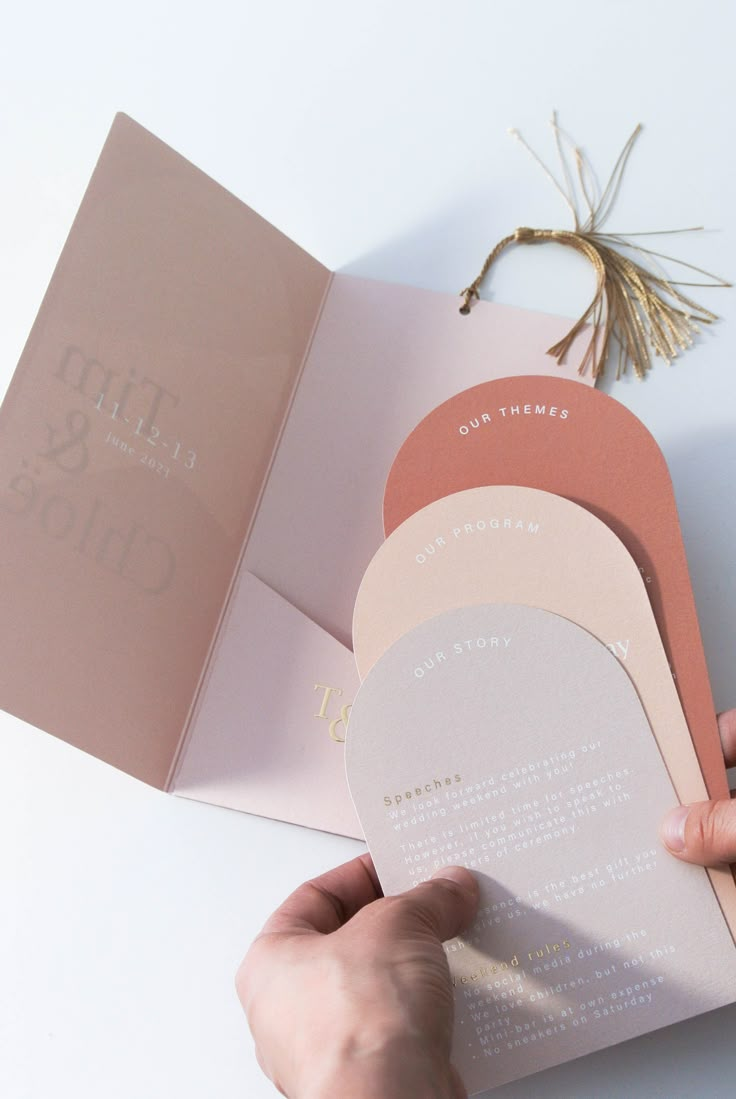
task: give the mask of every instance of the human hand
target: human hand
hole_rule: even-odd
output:
[[[474,920],[478,903],[478,884],[469,870],[449,866],[404,894],[384,899],[370,855],[364,854],[300,886],[272,915],[252,944],[236,975],[236,987],[254,1037],[258,1063],[287,1099],[333,1099],[337,1096],[366,1099],[466,1099],[467,1093],[450,1061],[454,1001],[448,963],[442,942],[457,935]]]
[[[661,826],[662,839],[669,851],[682,860],[708,866],[736,862],[736,800],[725,799],[720,801],[713,800],[675,808],[668,813]],[[727,767],[736,766],[736,708],[718,715],[718,726]]]

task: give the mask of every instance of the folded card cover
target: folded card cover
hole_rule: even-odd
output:
[[[323,747],[342,754],[339,724],[358,684],[349,653],[350,615],[361,572],[381,541],[380,500],[392,456],[414,423],[458,388],[505,374],[560,371],[541,351],[564,332],[565,320],[484,303],[468,326],[452,296],[336,275],[141,126],[123,114],[117,115],[0,411],[0,600],[0,706],[159,788],[322,827],[355,832],[357,826],[344,782],[331,762],[320,772]],[[277,636],[261,616],[269,600],[256,580],[292,610],[274,617],[284,631]],[[296,667],[305,695],[279,711],[278,694]],[[233,676],[247,668],[237,689],[212,670],[220,655]],[[220,717],[211,752],[206,715],[214,708]],[[267,782],[262,751],[265,737],[270,738]],[[297,796],[308,773],[312,793]],[[269,707],[263,684],[277,691]],[[575,378],[574,355],[564,373]]]
[[[328,281],[327,269],[125,116],[118,116],[84,198],[2,408],[0,457],[3,627],[0,633],[0,700],[5,709],[158,786],[165,786],[169,770]]]
[[[397,641],[375,664],[358,692],[347,733],[346,765],[350,787],[384,891],[389,895],[407,890],[451,862],[472,868],[482,892],[476,920],[464,934],[445,944],[456,998],[452,1058],[472,1094],[731,1002],[736,998],[736,948],[704,870],[669,857],[657,840],[657,825],[676,797],[635,688],[622,665],[600,641],[566,619],[535,607],[495,604],[448,611],[420,624]]]

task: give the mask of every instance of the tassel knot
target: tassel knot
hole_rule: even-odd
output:
[[[710,324],[718,317],[683,294],[679,286],[727,287],[731,284],[692,265],[631,242],[632,237],[655,235],[643,233],[605,233],[601,231],[615,200],[631,150],[642,126],[636,127],[619,156],[606,187],[594,205],[592,198],[592,171],[580,149],[572,146],[578,184],[588,214],[583,221],[579,212],[579,202],[563,143],[572,144],[559,128],[554,114],[552,124],[564,182],[562,186],[515,130],[511,132],[522,142],[563,196],[573,216],[574,228],[566,230],[519,228],[499,242],[486,259],[477,278],[462,293],[461,314],[470,314],[472,300],[480,298],[479,288],[498,256],[511,244],[538,244],[552,241],[573,248],[591,264],[596,276],[596,289],[588,307],[564,337],[546,352],[562,363],[578,335],[589,324],[593,329],[578,369],[582,375],[590,367],[595,378],[602,374],[613,344],[618,346],[617,379],[625,372],[629,362],[640,380],[651,366],[652,354],[669,364],[679,352],[691,346],[701,324]],[[652,269],[658,259],[670,260],[712,281],[687,283],[671,280],[663,272]],[[629,257],[624,249],[638,253],[642,262]],[[671,233],[697,231],[693,229],[662,231]]]

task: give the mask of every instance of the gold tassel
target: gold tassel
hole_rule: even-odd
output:
[[[559,127],[554,113],[551,121],[563,179],[562,185],[515,130],[511,131],[533,157],[563,197],[574,219],[574,229],[566,230],[519,228],[499,242],[488,256],[477,278],[460,293],[464,300],[459,312],[469,314],[473,298],[479,299],[479,289],[491,266],[507,247],[514,244],[536,244],[551,241],[574,248],[592,264],[596,277],[596,291],[587,309],[566,335],[546,352],[562,363],[575,339],[586,325],[592,325],[592,333],[578,371],[582,375],[590,366],[594,379],[601,375],[614,344],[618,346],[617,378],[621,377],[630,361],[639,380],[652,365],[652,352],[669,365],[679,352],[691,346],[700,326],[718,320],[716,315],[685,296],[679,286],[729,287],[730,283],[697,267],[631,242],[632,237],[659,235],[655,233],[605,233],[601,231],[613,207],[632,148],[642,128],[639,124],[627,141],[597,202],[593,204],[592,170],[584,154]],[[653,269],[657,259],[667,260],[705,276],[710,282],[678,282]],[[564,142],[572,149],[576,178],[587,216],[582,220],[574,178],[565,153]],[[624,248],[640,254],[640,263],[620,251]],[[702,227],[659,232],[668,233],[700,231]]]

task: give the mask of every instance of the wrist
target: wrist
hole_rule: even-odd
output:
[[[337,1096],[348,1096],[352,1099],[405,1099],[410,1096],[414,1099],[456,1099],[457,1093],[453,1086],[449,1062],[444,1063],[431,1056],[422,1044],[404,1035],[396,1035],[368,1048],[361,1041],[349,1040],[331,1051],[326,1046],[321,1054],[315,1054],[307,1071],[302,1074],[300,1087],[290,1099],[333,1099]]]

